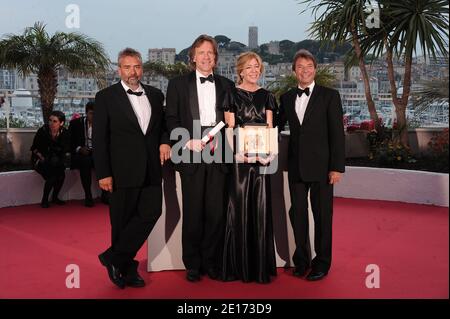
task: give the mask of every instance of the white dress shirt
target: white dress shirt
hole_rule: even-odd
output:
[[[308,86],[309,88],[309,95],[304,94],[300,97],[297,96],[295,103],[295,110],[297,114],[297,115],[301,125],[302,124],[307,106],[309,101],[312,94],[313,89],[315,85],[315,81],[314,81]],[[299,86],[298,87],[303,90],[306,89],[306,88],[307,87],[303,88]]]
[[[92,149],[92,122],[90,126],[87,119],[87,117],[86,116],[84,120],[85,122],[85,128],[87,128],[86,132],[85,141],[86,146],[88,149]]]
[[[145,135],[150,121],[151,115],[151,106],[149,101],[144,90],[140,84],[139,87],[135,92],[142,92],[144,93],[140,96],[135,95],[126,93],[131,104],[133,108],[135,114],[138,120],[138,122],[144,135]],[[122,80],[121,83],[125,91],[130,89]]]
[[[90,126],[89,124],[86,116],[85,115],[82,119],[84,125],[84,129],[85,145],[83,145],[89,149],[92,149],[92,122]],[[79,146],[76,148],[76,152],[79,153],[81,146]]]
[[[200,121],[202,126],[214,126],[216,123],[216,110],[215,112],[216,104],[216,99],[215,84],[209,81],[205,81],[205,82],[201,84],[200,77],[206,77],[196,70],[196,77],[197,91],[199,106]]]

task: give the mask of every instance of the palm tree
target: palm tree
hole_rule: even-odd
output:
[[[369,76],[366,69],[365,58],[365,54],[361,47],[360,39],[365,32],[366,34],[365,20],[367,16],[366,9],[367,0],[327,0],[323,1],[305,0],[300,4],[308,4],[308,8],[302,11],[302,13],[311,8],[312,12],[315,16],[315,20],[310,29],[311,35],[324,43],[328,43],[334,41],[341,44],[349,42],[352,46],[353,52],[349,52],[351,61],[355,57],[358,63],[364,83],[365,93],[369,114],[378,129],[381,125],[371,93]]]
[[[449,7],[448,0],[405,0],[401,1],[381,0],[378,2],[382,8],[380,18],[381,28],[372,32],[362,43],[365,50],[373,50],[376,57],[384,56],[386,60],[391,90],[392,99],[394,104],[398,126],[400,130],[400,141],[403,145],[408,146],[406,109],[411,91],[411,82],[412,60],[419,46],[425,57],[436,57],[439,53],[448,58],[448,17]],[[393,59],[403,60],[404,64],[403,92],[398,97],[398,89],[395,79]]]
[[[53,108],[54,100],[56,96],[58,83],[57,80],[58,70],[64,68],[68,71],[74,74],[96,77],[105,72],[110,64],[102,45],[98,42],[82,34],[57,32],[52,37],[45,31],[45,25],[41,22],[36,22],[33,27],[27,27],[22,35],[7,35],[4,39],[0,41],[0,67],[16,69],[24,76],[31,73],[36,73],[38,78],[38,84],[44,123],[46,123]]]

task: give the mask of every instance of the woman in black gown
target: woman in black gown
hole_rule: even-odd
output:
[[[228,186],[229,196],[227,212],[223,259],[222,266],[222,279],[226,281],[239,279],[245,282],[255,281],[261,283],[268,283],[276,273],[275,251],[273,237],[270,183],[269,174],[260,174],[260,168],[266,163],[263,159],[254,161],[241,154],[236,154]],[[268,127],[273,127],[273,114],[277,108],[275,96],[270,92],[259,87],[257,83],[263,70],[262,59],[254,52],[245,52],[239,56],[237,62],[238,86],[230,91],[224,105],[225,117],[228,127],[233,128],[252,123],[267,123]]]
[[[43,208],[49,208],[48,196],[53,188],[52,199],[52,203],[63,205],[65,202],[58,198],[59,193],[63,185],[65,177],[65,156],[70,151],[68,130],[64,127],[65,115],[60,111],[54,111],[50,114],[48,124],[43,125],[37,132],[35,136],[31,147],[32,155],[32,164],[34,169],[43,177],[45,181],[41,206]]]

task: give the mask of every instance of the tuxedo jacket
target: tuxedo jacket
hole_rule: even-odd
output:
[[[343,122],[343,114],[340,96],[336,90],[321,86],[316,84],[312,92],[307,106],[302,124],[300,124],[295,108],[295,103],[297,96],[297,92],[296,88],[292,89],[280,97],[280,109],[278,121],[279,129],[282,130],[286,122],[289,122],[290,133],[288,149],[288,171],[289,181],[294,182],[302,181],[306,182],[327,181],[329,171],[345,172],[345,140]]]
[[[197,137],[202,137],[199,125],[194,128],[193,121],[195,120],[200,121],[199,107],[197,90],[196,73],[197,72],[193,71],[185,75],[175,78],[169,81],[166,100],[166,122],[169,135],[174,128],[186,128],[190,135],[190,139]],[[226,92],[232,87],[234,87],[234,83],[230,80],[214,73],[214,81],[216,92],[216,124],[224,120],[224,115],[222,107]],[[175,166],[180,172],[193,173],[197,170],[198,164],[188,163],[180,163]],[[223,171],[227,172],[227,165],[220,165]],[[222,129],[222,136],[224,139],[224,133]],[[179,139],[171,142],[176,143]],[[226,144],[222,142],[222,147]]]
[[[71,121],[70,120],[69,126],[71,150],[71,154],[76,153],[76,149],[79,147],[84,147],[85,145],[85,133],[86,135],[85,127],[85,123],[86,117],[82,117],[78,118]]]
[[[151,118],[145,135],[142,131],[126,92],[120,82],[98,92],[95,98],[95,108],[93,124],[93,152],[94,162],[97,178],[113,177],[113,185],[120,188],[129,187],[141,187],[148,184],[155,185],[161,185],[161,169],[159,151],[160,144],[169,143],[167,132],[165,132],[163,108],[164,96],[162,92],[155,88],[141,83],[151,106]]]
[[[71,162],[71,168],[79,168],[79,164],[76,159],[77,149],[79,147],[83,147],[86,145],[85,136],[86,132],[85,123],[86,117],[81,117],[70,121],[69,126],[70,140]]]

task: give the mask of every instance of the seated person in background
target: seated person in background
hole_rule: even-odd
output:
[[[94,167],[92,152],[92,127],[94,111],[94,102],[88,102],[85,107],[85,116],[84,116],[71,120],[69,126],[71,154],[71,168],[79,170],[81,182],[85,195],[84,205],[87,207],[93,207],[94,203],[91,190],[92,170]],[[102,201],[107,203],[107,196],[106,192],[102,191]]]
[[[32,161],[33,169],[37,172],[44,178],[45,182],[41,204],[41,208],[49,208],[48,196],[53,188],[52,199],[52,203],[62,205],[66,203],[58,198],[58,196],[64,182],[65,176],[65,165],[64,165],[66,154],[69,153],[69,134],[66,128],[64,128],[65,116],[61,111],[52,111],[50,115],[48,124],[44,124],[37,132],[35,136],[31,147],[32,155]]]

